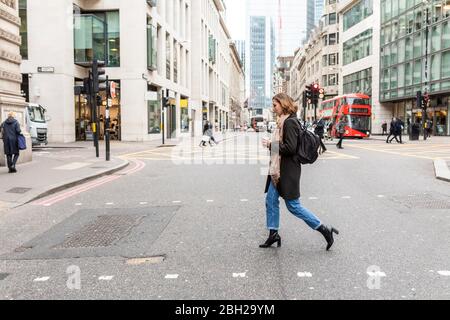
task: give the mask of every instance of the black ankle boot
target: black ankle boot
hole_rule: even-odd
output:
[[[326,250],[328,251],[334,243],[333,232],[337,234],[339,234],[339,231],[336,229],[332,227],[330,228],[322,224],[322,225],[318,226],[320,227],[316,230],[318,231],[322,234],[327,242],[327,245]]]
[[[277,243],[277,247],[280,247],[281,245],[281,238],[279,235],[277,230],[270,230],[270,233],[268,238],[265,243],[260,245],[259,247],[262,248],[266,248],[271,247],[276,241]]]

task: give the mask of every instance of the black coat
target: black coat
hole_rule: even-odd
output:
[[[280,178],[277,189],[281,197],[286,200],[291,200],[298,199],[300,196],[301,163],[297,151],[297,146],[299,134],[299,126],[297,118],[295,114],[294,114],[285,120],[283,127],[283,141],[280,142],[279,151],[281,156],[280,171]],[[266,183],[265,192],[267,192],[272,178],[268,175]]]
[[[8,118],[5,122],[3,122],[1,126],[2,130],[4,147],[4,152],[6,155],[19,154],[18,140],[18,136],[21,132],[19,123],[16,119],[12,118]]]

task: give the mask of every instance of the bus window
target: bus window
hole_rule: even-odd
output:
[[[369,99],[363,98],[347,98],[347,101],[348,105],[369,105]]]

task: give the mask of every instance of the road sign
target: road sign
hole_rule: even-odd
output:
[[[111,81],[110,86],[110,92],[111,98],[114,98],[112,99],[116,98],[116,86],[117,86],[115,82],[113,81]]]

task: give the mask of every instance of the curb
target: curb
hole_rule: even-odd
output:
[[[116,166],[90,175],[79,178],[77,178],[64,182],[52,185],[47,189],[40,191],[39,190],[33,195],[23,201],[21,201],[15,205],[11,206],[10,209],[18,207],[36,200],[58,192],[78,185],[82,184],[86,182],[106,175],[110,175],[128,166],[130,161],[121,159],[124,161]]]
[[[448,182],[450,182],[450,170],[447,165],[447,162],[444,160],[434,160],[433,165],[434,163],[435,174],[437,179],[442,180]]]

